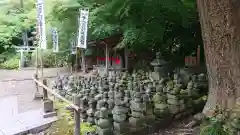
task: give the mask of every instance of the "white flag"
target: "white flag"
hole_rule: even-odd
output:
[[[80,13],[79,22],[78,37],[77,47],[86,49],[87,47],[87,37],[88,23],[88,19],[89,11],[87,10],[81,10]]]
[[[47,49],[46,32],[45,29],[45,22],[44,7],[44,0],[37,0],[37,18],[38,28],[38,32],[39,40],[40,48],[45,49]]]
[[[59,52],[59,48],[58,35],[57,28],[53,28],[52,31],[52,36],[53,48],[53,52]]]

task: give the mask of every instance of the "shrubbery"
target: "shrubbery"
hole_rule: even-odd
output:
[[[210,117],[205,118],[205,119],[202,124],[201,129],[200,135],[237,135],[239,132],[240,126],[239,107],[238,109],[237,107],[238,111],[234,110],[228,110],[216,108],[214,111],[214,114]]]
[[[16,69],[20,66],[19,65],[20,56],[15,54],[2,54],[0,58],[1,59],[0,64],[0,68],[5,69]]]
[[[50,51],[44,51],[46,52],[41,52],[42,57],[43,67],[47,68],[52,67],[63,67],[68,66],[69,60],[69,54],[68,52],[54,53]],[[32,58],[32,65],[36,65],[36,53],[33,53]],[[40,66],[40,62],[41,60],[39,56],[39,58],[39,64]]]

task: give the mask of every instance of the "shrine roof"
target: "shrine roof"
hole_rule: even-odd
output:
[[[118,35],[109,36],[109,37],[103,39],[97,40],[93,40],[88,42],[88,46],[93,47],[105,47],[107,43],[108,47],[112,47],[110,48],[115,47],[119,42],[120,44],[121,38],[122,40],[122,35],[118,34]]]

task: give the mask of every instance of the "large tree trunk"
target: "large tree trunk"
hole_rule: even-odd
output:
[[[212,111],[211,110],[217,106],[221,108],[226,108],[231,109],[235,104],[235,99],[240,96],[240,33],[240,4],[239,0],[197,0],[198,9],[199,13],[202,32],[202,39],[203,37],[205,56],[209,81],[209,90],[208,99],[203,111],[203,114],[210,115]]]

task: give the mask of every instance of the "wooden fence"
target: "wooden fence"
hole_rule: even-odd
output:
[[[74,103],[72,103],[72,102],[68,100],[64,97],[59,94],[54,90],[48,87],[47,82],[47,80],[45,79],[41,80],[43,81],[41,82],[37,75],[36,73],[33,78],[34,81],[36,85],[37,90],[38,92],[38,88],[41,87],[43,88],[43,101],[50,100],[48,97],[48,93],[52,94],[52,95],[60,100],[64,101],[68,105],[72,108],[74,109],[74,116],[75,124],[74,131],[74,135],[80,135],[80,97],[76,96],[74,99]]]

